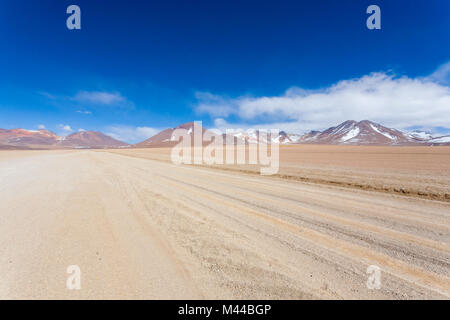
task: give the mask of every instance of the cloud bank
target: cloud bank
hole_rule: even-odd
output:
[[[318,90],[305,90],[294,86],[279,96],[264,96],[260,97],[244,96],[233,98],[224,97],[207,92],[198,92],[196,96],[198,100],[195,110],[201,114],[207,114],[219,121],[226,121],[230,118],[242,123],[258,122],[263,124],[259,126],[276,125],[281,129],[294,128],[293,132],[303,132],[315,129],[323,129],[349,119],[356,120],[369,119],[394,128],[405,129],[413,127],[430,128],[441,127],[450,129],[450,89],[446,82],[450,73],[450,62],[441,67],[429,77],[420,78],[400,77],[382,72],[369,74],[360,78],[339,81],[329,87]]]

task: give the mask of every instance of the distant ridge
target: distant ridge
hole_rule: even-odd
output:
[[[412,145],[422,142],[407,136],[402,132],[395,129],[388,128],[374,122],[367,120],[357,122],[353,120],[348,120],[334,127],[329,128],[321,132],[317,132],[301,138],[301,142],[308,143],[333,144],[337,145],[341,144],[345,145],[349,144],[354,145]]]
[[[278,136],[269,138],[272,143],[287,144],[315,144],[348,145],[413,146],[450,145],[450,135],[436,137],[428,133],[420,131],[405,132],[384,126],[369,120],[358,121],[348,120],[338,125],[322,131],[312,131],[303,135],[286,133],[286,131],[280,131]],[[149,147],[171,147],[178,143],[172,135],[175,129],[180,128],[188,130],[189,134],[192,134],[193,121],[174,128],[169,128],[162,131],[148,139],[140,143],[135,144],[134,147],[142,148]],[[252,129],[247,130],[239,129],[235,129],[233,134],[236,139],[240,139],[248,143],[257,143],[260,131]],[[203,127],[203,132],[207,131]]]
[[[60,140],[59,144],[66,147],[79,148],[112,148],[125,147],[129,145],[116,139],[115,139],[100,132],[94,131],[81,131],[70,135],[61,140]]]
[[[50,131],[42,129],[40,130],[13,129],[0,129],[0,149],[42,149],[65,148],[112,148],[127,147],[128,144],[117,140],[100,132],[92,131],[83,131],[72,134],[66,137],[61,137]]]
[[[348,120],[334,127],[329,128],[323,131],[319,131],[311,132],[305,135],[300,139],[299,143],[318,144],[347,145],[382,145],[403,146],[426,145],[450,145],[450,136],[446,136],[437,138],[428,133],[417,131],[410,132],[410,133],[391,128],[386,127],[374,122],[367,120],[360,121]]]
[[[0,144],[5,145],[21,147],[27,147],[31,145],[40,146],[49,146],[53,145],[57,143],[59,138],[56,134],[50,131],[41,129],[42,130],[36,130],[14,129],[8,130],[4,129],[0,129]]]
[[[322,131],[311,131],[302,135],[280,131],[278,135],[267,137],[271,143],[277,143],[285,145],[300,144],[358,145],[403,146],[450,146],[450,135],[433,136],[430,132],[416,131],[406,132],[384,126],[369,120],[358,121],[348,120],[340,124]],[[65,137],[61,137],[50,131],[42,129],[38,130],[14,129],[0,129],[0,149],[46,149],[69,148],[77,149],[90,148],[121,148],[130,147],[141,148],[172,147],[179,143],[172,134],[177,129],[185,129],[189,134],[193,135],[194,122],[189,122],[173,128],[168,128],[137,144],[130,145],[97,131],[82,131],[71,134]],[[257,143],[261,133],[254,129],[245,130],[236,128],[233,133],[235,141],[239,140],[248,144]],[[203,133],[208,129],[202,128]]]

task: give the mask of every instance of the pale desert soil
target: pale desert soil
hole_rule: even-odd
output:
[[[450,298],[450,206],[448,202],[333,185],[262,176],[229,170],[218,170],[204,167],[178,166],[166,161],[164,151],[136,150],[60,151],[0,151],[0,299],[25,298],[137,298],[141,299],[212,298],[362,299],[386,299]],[[374,155],[325,152],[321,155],[289,154],[281,169],[295,172],[315,172],[316,168],[335,173],[339,177],[345,176],[345,167],[357,177],[364,176],[399,183],[417,181],[428,175],[432,188],[441,183],[448,189],[449,165],[447,149],[434,149],[438,153],[415,153],[416,165],[409,155]],[[77,264],[82,270],[82,287],[80,291],[66,289],[66,267]],[[382,269],[381,290],[369,290],[366,286],[368,265],[377,265]],[[403,159],[404,164],[388,165],[391,158]],[[348,162],[358,158],[353,164],[360,164],[353,170]]]
[[[450,147],[392,147],[370,146],[338,146],[316,145],[293,145],[280,147],[280,170],[275,176],[286,179],[325,184],[383,192],[450,202]],[[113,152],[135,157],[165,161],[170,161],[170,148],[153,148],[148,149],[114,150]],[[220,165],[215,168],[259,174],[261,166],[251,165]]]

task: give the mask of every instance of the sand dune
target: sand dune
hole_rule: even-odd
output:
[[[429,298],[448,299],[450,294],[450,203],[445,201],[322,183],[313,183],[278,177],[267,177],[230,170],[219,170],[205,167],[177,166],[167,162],[163,152],[136,149],[117,151],[0,151],[0,299],[30,298],[93,299],[105,298],[170,299],[184,298],[251,299],[271,298],[302,299],[406,299]],[[429,188],[438,188],[445,196],[449,174],[443,163],[441,170],[430,168],[416,171],[406,165],[384,170],[381,181],[373,177],[376,183],[392,182],[404,186],[405,174],[411,177],[429,177]],[[348,179],[378,171],[383,173],[383,165],[370,165],[364,153],[353,152],[353,160],[360,156],[360,167],[345,175],[345,164],[338,162],[346,155],[335,158],[336,163],[322,164],[322,169]],[[310,175],[320,163],[312,164],[301,155],[285,154],[283,170]],[[68,265],[78,265],[81,270],[81,290],[67,290],[66,285]],[[368,290],[366,269],[370,265],[380,266],[382,273],[380,290]],[[444,158],[438,151],[435,157],[428,155],[438,163]],[[427,179],[421,182],[427,188]],[[325,177],[327,172],[317,172]]]

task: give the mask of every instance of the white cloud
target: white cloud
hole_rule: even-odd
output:
[[[39,126],[38,124],[38,129],[41,129],[42,130],[46,129],[46,126],[42,124],[40,124]]]
[[[122,96],[119,92],[92,91],[79,91],[72,99],[78,102],[85,103],[89,103],[98,105],[117,106],[123,106],[129,103],[126,98]]]
[[[78,129],[78,132],[86,132],[86,130],[82,128]]]
[[[239,105],[239,101],[243,99],[242,97],[237,99],[231,99],[217,95],[212,94],[208,92],[196,92],[195,96],[200,103],[196,108],[197,111],[201,113],[207,113],[213,116],[222,117],[226,117],[233,113]]]
[[[119,125],[117,126],[111,126],[106,129],[106,134],[118,140],[130,143],[136,143],[141,142],[145,140],[158,133],[161,129],[154,128],[148,127],[135,127],[129,126]]]
[[[92,112],[88,110],[82,110],[88,105],[91,107],[97,107],[106,106],[111,107],[134,108],[134,103],[128,99],[119,92],[97,91],[90,91],[82,90],[72,96],[52,94],[44,91],[42,91],[36,93],[46,98],[48,102],[59,106],[63,105],[65,106],[70,105],[74,107],[77,113],[86,114],[92,114]]]
[[[425,127],[450,127],[450,88],[435,80],[437,76],[446,73],[447,65],[429,77],[423,78],[398,77],[384,73],[374,73],[355,79],[341,81],[327,88],[319,90],[306,90],[294,87],[279,96],[252,97],[248,96],[229,98],[207,93],[197,93],[198,102],[196,110],[201,113],[206,113],[214,117],[227,118],[231,116],[242,123],[251,123],[258,122],[275,127],[285,125],[291,128],[296,127],[295,133],[316,129],[323,129],[349,119],[358,120],[369,119],[391,127],[402,129],[414,126]],[[278,128],[287,130],[284,126]]]
[[[260,129],[277,129],[281,131],[285,131],[289,133],[302,133],[305,131],[305,127],[302,128],[300,123],[295,121],[293,122],[280,122],[264,123],[250,124],[243,122],[235,123],[231,123],[222,118],[215,118],[214,121],[214,128],[211,129],[216,129],[220,131],[220,132],[224,132],[228,129],[240,129],[244,130],[253,129],[259,130]],[[316,129],[312,127],[308,127],[307,130],[311,130]]]
[[[429,79],[438,83],[446,85],[450,85],[450,62],[447,62],[439,67],[435,72],[431,74],[428,78]]]
[[[73,130],[70,125],[59,124],[58,126],[60,134],[62,135],[67,134],[69,134],[74,131]]]

